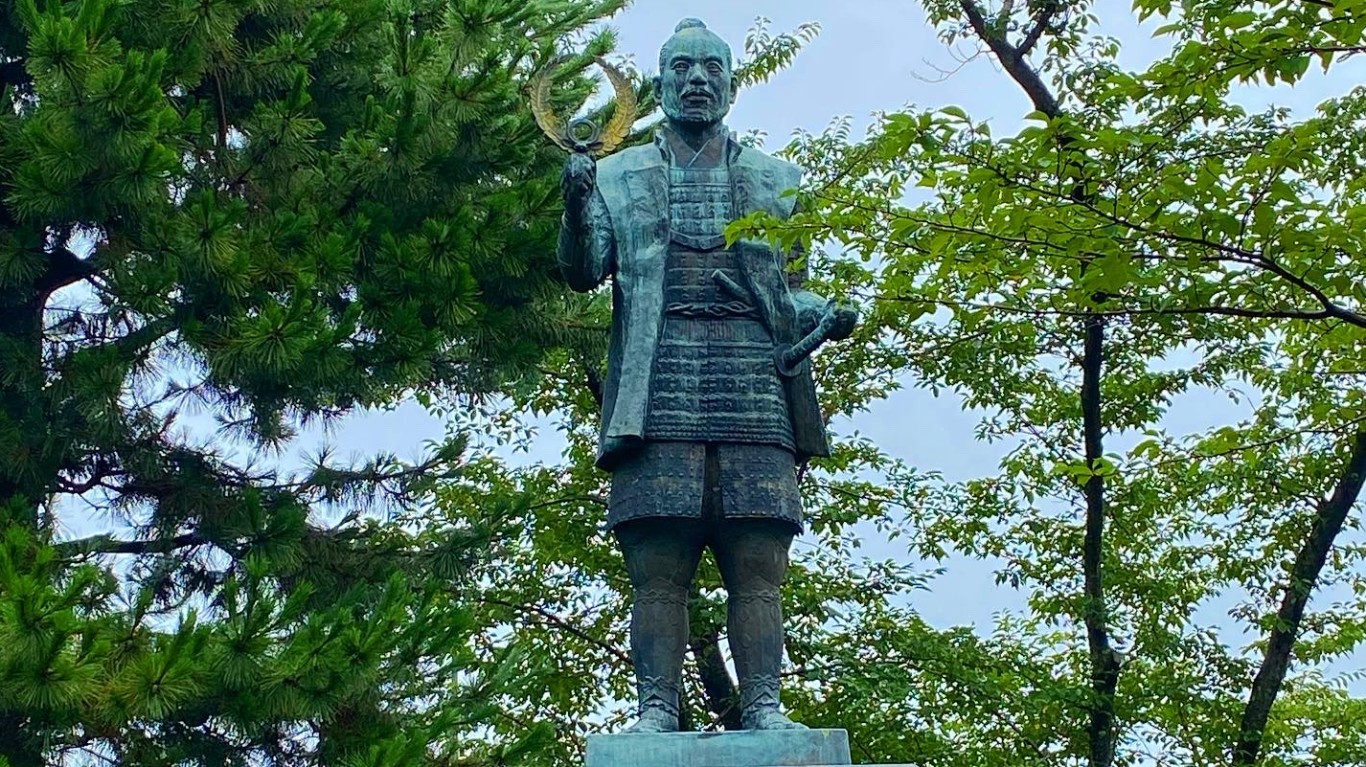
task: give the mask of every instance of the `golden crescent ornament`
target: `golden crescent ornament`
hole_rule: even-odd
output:
[[[615,93],[616,103],[612,118],[602,127],[591,119],[580,117],[564,122],[554,112],[550,104],[550,91],[554,77],[570,57],[564,56],[554,60],[534,76],[530,84],[530,99],[532,113],[540,129],[558,146],[566,151],[589,154],[595,157],[601,157],[611,153],[630,135],[631,129],[638,117],[638,106],[635,89],[629,77],[619,69],[600,57],[594,59],[606,75]]]

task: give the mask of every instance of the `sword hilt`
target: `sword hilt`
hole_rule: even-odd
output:
[[[796,367],[810,356],[824,343],[829,340],[836,322],[834,312],[826,311],[814,329],[791,346],[775,348],[775,363],[780,374],[789,377],[797,375]],[[749,292],[723,271],[718,269],[713,271],[712,278],[728,293],[739,300],[750,300]]]
[[[775,350],[775,360],[779,373],[788,377],[795,376],[797,372],[796,368],[830,338],[836,320],[833,312],[826,312],[815,328],[800,340],[788,347],[781,347]]]

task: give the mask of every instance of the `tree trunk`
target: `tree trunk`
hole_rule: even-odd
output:
[[[1082,562],[1084,581],[1083,620],[1085,624],[1091,665],[1090,682],[1092,697],[1088,726],[1089,767],[1111,767],[1115,752],[1114,702],[1121,668],[1121,657],[1113,648],[1107,624],[1107,610],[1102,573],[1106,505],[1105,480],[1100,474],[1091,474],[1083,488],[1085,504]],[[1060,9],[1058,2],[1042,2],[1018,46],[1008,39],[1005,25],[989,21],[983,8],[974,0],[958,0],[961,8],[975,34],[987,45],[1009,75],[1024,91],[1036,109],[1054,120],[1063,114],[1059,100],[1026,58]],[[1103,454],[1103,429],[1101,387],[1105,342],[1105,316],[1093,312],[1084,316],[1081,400],[1085,461],[1092,472],[1098,471]],[[1094,201],[1082,182],[1069,191],[1070,199],[1082,203]],[[1067,150],[1072,143],[1067,136],[1060,137],[1060,148]],[[1102,294],[1094,297],[1098,305],[1107,298]]]
[[[1093,697],[1088,728],[1091,767],[1109,767],[1114,757],[1114,701],[1121,664],[1119,657],[1112,647],[1107,625],[1107,612],[1102,575],[1106,507],[1104,477],[1093,473],[1084,485],[1085,509],[1083,560],[1084,590],[1084,617],[1091,663],[1091,685]],[[1104,317],[1089,314],[1084,323],[1083,379],[1081,396],[1085,456],[1089,469],[1097,471],[1103,456],[1103,429],[1101,417],[1101,378],[1103,371]]]
[[[40,398],[42,391],[42,320],[43,298],[30,289],[25,301],[22,289],[0,297],[0,528],[14,523],[36,531],[39,521],[39,509],[52,480],[44,466],[46,420]],[[0,711],[0,756],[13,767],[44,767],[42,743],[30,737],[30,718],[21,711]]]
[[[707,626],[705,632],[695,632],[689,643],[697,665],[699,675],[705,695],[707,707],[726,730],[737,730],[742,729],[739,693],[735,682],[725,664],[719,645],[720,626],[713,624]]]
[[[1261,744],[1272,706],[1281,688],[1290,663],[1293,646],[1309,599],[1332,547],[1359,495],[1366,477],[1366,430],[1354,436],[1350,456],[1331,495],[1319,502],[1311,530],[1302,544],[1288,578],[1274,628],[1270,634],[1264,659],[1254,680],[1244,712],[1237,741],[1232,752],[1232,765],[1247,766],[1255,764],[1260,754]]]
[[[42,296],[30,292],[29,299],[16,301],[0,298],[0,519],[8,519],[36,530],[38,523],[38,510],[53,481],[45,467],[47,421],[42,403]]]

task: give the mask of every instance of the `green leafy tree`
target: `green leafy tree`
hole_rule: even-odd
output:
[[[1360,91],[1325,100],[1311,117],[1237,107],[1233,90],[1253,78],[1284,86],[1306,76],[1305,56],[1330,67],[1362,45],[1360,3],[1190,3],[1179,8],[1138,3],[1137,12],[1168,17],[1172,50],[1143,72],[1120,68],[1115,41],[1095,36],[1088,3],[928,4],[947,39],[977,40],[1028,98],[1025,128],[1003,139],[956,107],[888,115],[866,141],[851,141],[847,122],[788,148],[810,173],[801,215],[787,225],[756,219],[739,227],[807,246],[814,275],[864,299],[868,319],[853,343],[816,360],[826,413],[852,414],[906,381],[955,395],[984,414],[978,437],[1010,445],[998,470],[971,481],[948,483],[856,438],[839,439],[834,456],[807,467],[801,479],[811,526],[784,596],[791,631],[785,697],[803,722],[849,728],[859,761],[957,765],[1358,764],[1366,757],[1366,703],[1330,665],[1359,654],[1366,624],[1358,496],[1363,476],[1359,297],[1353,269],[1361,202]],[[517,658],[522,690],[500,698],[496,739],[523,739],[535,723],[552,722],[562,736],[541,753],[552,764],[573,764],[579,735],[620,720],[630,668],[623,648],[627,589],[610,540],[601,533],[606,477],[590,468],[600,346],[584,345],[547,359],[544,386],[519,398],[519,408],[557,415],[569,442],[563,463],[517,470],[486,456],[481,471],[444,486],[438,512],[457,525],[513,520],[494,578],[470,586],[486,658]],[[928,626],[913,610],[917,590],[936,587],[926,573],[860,553],[871,534],[906,542],[908,557],[934,562],[956,555],[990,559],[1025,603],[983,631]],[[704,730],[734,726],[716,574],[704,571],[692,605],[692,658],[685,683],[689,724]],[[1246,415],[1202,432],[1169,433],[1165,417],[1181,396],[1232,398]],[[516,410],[487,414],[508,444],[532,437]],[[605,334],[605,306],[589,302],[581,316]],[[930,199],[906,201],[918,186]]]
[[[274,465],[298,429],[428,388],[452,397],[479,397],[526,376],[548,350],[575,340],[553,264],[561,157],[540,135],[526,102],[526,78],[574,42],[585,58],[608,51],[611,37],[586,28],[623,5],[618,0],[133,0],[6,0],[0,8],[0,500],[0,761],[21,767],[78,759],[137,764],[292,764],[377,765],[509,762],[527,746],[463,741],[494,711],[487,703],[512,680],[473,656],[470,613],[449,588],[478,574],[497,531],[487,526],[417,526],[435,480],[460,474],[463,442],[448,439],[415,465],[384,455],[355,466],[323,458],[293,474]],[[187,410],[212,414],[219,436],[206,438],[203,421],[184,426]],[[591,83],[575,75],[562,100],[582,97]]]
[[[1360,2],[1134,3],[1138,16],[1164,16],[1172,50],[1145,71],[1125,71],[1116,61],[1118,42],[1092,33],[1091,3],[946,2],[925,3],[947,39],[975,42],[1019,85],[1029,104],[1026,127],[1002,138],[957,107],[889,114],[866,141],[851,142],[842,127],[798,142],[793,154],[813,172],[803,220],[750,223],[783,241],[835,241],[846,250],[822,254],[817,267],[869,302],[865,378],[907,377],[985,412],[978,436],[1013,446],[997,474],[950,487],[907,509],[914,553],[935,559],[951,552],[998,559],[1000,580],[1024,592],[1028,609],[1002,618],[997,634],[1025,655],[1051,705],[1036,712],[1012,705],[1008,723],[985,722],[970,731],[932,724],[963,764],[985,763],[1000,738],[1018,745],[1017,764],[1357,764],[1366,756],[1362,698],[1350,695],[1326,664],[1359,654],[1366,620],[1358,498],[1366,468],[1361,382],[1362,296],[1355,266],[1361,248],[1363,93],[1358,88],[1323,101],[1310,116],[1238,107],[1234,89],[1254,82],[1293,87],[1314,63],[1328,70],[1365,46],[1366,9]],[[1234,397],[1246,417],[1196,434],[1168,434],[1163,421],[1175,398],[1185,394]],[[1244,648],[1209,613],[1233,603],[1227,619],[1256,639]],[[915,742],[900,751],[909,762],[927,753]],[[894,501],[899,483],[890,474],[881,494]],[[917,186],[929,200],[907,203]]]
[[[583,298],[579,322],[596,333],[596,342],[566,347],[545,360],[540,385],[471,415],[429,399],[432,410],[451,419],[453,433],[484,432],[494,438],[460,476],[441,484],[436,514],[455,527],[494,527],[506,533],[487,578],[462,584],[460,601],[473,605],[487,674],[515,663],[518,688],[496,698],[499,714],[489,732],[495,743],[526,743],[550,726],[557,737],[537,739],[536,758],[547,764],[578,764],[585,735],[618,727],[627,719],[631,665],[625,647],[629,589],[616,547],[603,530],[608,477],[593,467],[608,306],[600,295]],[[961,628],[942,630],[930,626],[906,606],[933,575],[867,554],[864,536],[910,537],[905,508],[918,508],[933,496],[951,494],[932,476],[910,470],[859,438],[840,439],[834,457],[802,470],[808,532],[796,548],[784,605],[789,627],[785,701],[809,725],[850,728],[859,762],[961,759],[965,741],[979,745],[967,755],[981,763],[1012,764],[1037,752],[999,736],[1003,731],[1041,741],[1056,730],[1059,711],[1077,692],[1051,675],[1046,644],[1012,642],[1010,626],[987,638]],[[691,604],[690,656],[684,684],[684,727],[706,731],[740,727],[736,684],[726,657],[725,601],[718,572],[705,562]],[[906,366],[904,354],[867,344],[818,359],[826,413],[854,413],[896,385],[888,371]],[[771,35],[761,23],[747,41],[743,71],[751,84],[773,75],[815,31],[814,24],[787,35]],[[532,415],[553,417],[567,442],[562,462],[516,468],[503,455],[538,438]]]

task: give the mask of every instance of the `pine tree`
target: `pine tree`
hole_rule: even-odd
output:
[[[452,721],[480,721],[506,676],[470,674],[465,612],[447,586],[476,573],[495,530],[484,525],[429,530],[402,523],[437,477],[458,475],[461,443],[453,439],[416,466],[383,455],[359,467],[322,461],[298,478],[233,458],[234,443],[252,452],[285,446],[301,425],[387,404],[414,390],[446,398],[490,393],[532,371],[546,350],[572,341],[571,309],[553,275],[560,155],[539,134],[525,101],[525,79],[577,37],[582,61],[611,47],[610,35],[584,31],[624,3],[619,0],[5,0],[0,9],[0,420],[0,764],[26,767],[84,755],[131,764],[414,764],[516,756],[517,743],[491,754],[440,738]],[[196,441],[178,424],[188,405],[213,412],[222,437]],[[402,514],[384,524],[363,513],[379,504]],[[589,83],[578,77],[565,97],[581,97]],[[345,513],[340,523],[323,525],[326,508]],[[64,528],[102,531],[72,540]]]

